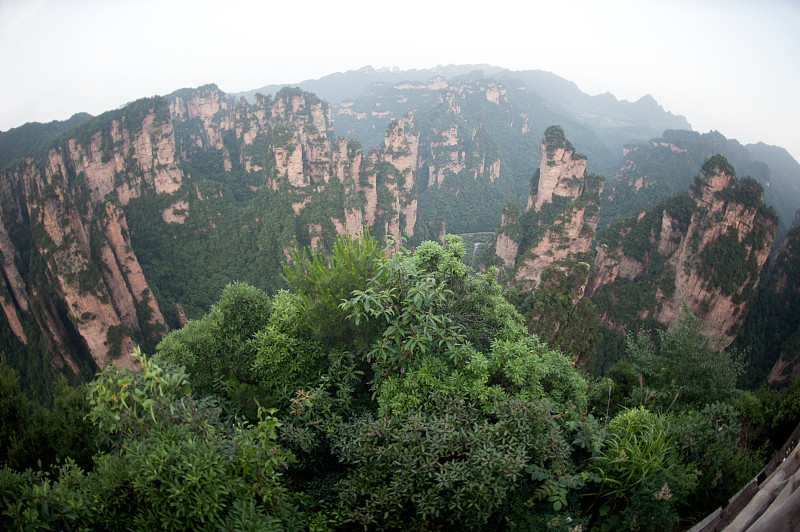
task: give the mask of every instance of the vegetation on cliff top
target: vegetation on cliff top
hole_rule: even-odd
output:
[[[558,125],[554,125],[547,128],[544,133],[543,142],[546,148],[547,159],[552,159],[555,154],[555,150],[563,148],[574,153],[575,149],[571,142],[567,138],[562,127]]]

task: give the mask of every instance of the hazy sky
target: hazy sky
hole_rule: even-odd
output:
[[[785,147],[800,161],[800,58],[800,0],[541,1],[471,0],[322,1],[166,0],[0,0],[0,131],[31,121],[63,120],[82,110],[96,115],[136,99],[213,82],[226,92],[238,92],[276,83],[291,83],[370,65],[375,67],[430,68],[439,64],[486,63],[515,70],[542,69],[573,81],[588,94],[609,92],[622,99],[635,100],[650,92],[666,110],[685,116],[697,132],[716,130],[745,144],[760,141]]]

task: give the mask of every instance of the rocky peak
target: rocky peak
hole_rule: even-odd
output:
[[[699,174],[690,190],[690,194],[697,200],[708,205],[713,204],[715,195],[737,182],[735,172],[733,168],[722,155],[719,154],[712,157],[705,162]]]
[[[206,123],[219,113],[228,109],[229,103],[226,95],[214,85],[208,85],[195,90],[185,91],[180,91],[174,95],[169,104],[170,108],[170,113],[173,118],[180,120],[198,118]]]
[[[383,147],[372,152],[365,163],[364,174],[370,184],[361,187],[362,196],[366,198],[366,218],[368,225],[382,224],[377,233],[390,234],[402,234],[406,236],[413,236],[417,218],[418,197],[415,183],[419,149],[419,135],[415,127],[413,113],[409,112],[404,118],[390,122],[386,130]],[[376,190],[382,185],[390,193],[380,201]]]
[[[538,211],[544,203],[552,201],[555,195],[576,199],[580,197],[583,191],[583,183],[586,167],[586,158],[581,155],[576,155],[574,147],[567,139],[561,126],[550,126],[546,130],[541,143],[542,158],[539,169],[538,188],[530,195],[527,208],[533,208]]]
[[[555,264],[562,264],[569,271],[573,265],[585,260],[590,254],[595,231],[599,218],[599,200],[605,180],[600,176],[585,174],[586,158],[574,157],[574,149],[565,136],[560,126],[552,126],[547,129],[540,146],[541,156],[536,192],[530,195],[523,223],[514,215],[514,210],[507,206],[503,213],[503,225],[490,246],[501,263],[501,270],[505,272],[509,283],[525,289],[533,289],[539,284],[543,271]],[[578,284],[583,287],[587,273],[582,271],[583,279]]]
[[[270,115],[274,123],[294,124],[297,128],[312,126],[317,129],[318,133],[327,134],[332,128],[330,117],[330,105],[323,101],[313,94],[297,89],[286,87],[277,93],[270,107]]]
[[[269,116],[268,125],[271,133],[276,172],[275,179],[269,183],[274,189],[278,188],[280,180],[286,179],[292,187],[305,187],[327,183],[331,174],[332,147],[329,139],[332,128],[330,120],[330,106],[312,94],[286,87],[278,93],[268,109]]]
[[[411,172],[416,169],[419,145],[419,137],[415,130],[414,117],[413,113],[409,111],[405,117],[391,122],[387,127],[385,135],[384,144],[385,153],[387,161],[394,166],[402,173],[406,175],[407,179],[411,179]],[[405,186],[410,189],[414,182],[408,182]]]
[[[758,285],[761,271],[769,255],[769,250],[777,232],[777,217],[763,205],[763,189],[752,179],[737,180],[733,169],[724,157],[717,155],[707,161],[688,194],[680,193],[651,209],[611,225],[600,235],[597,258],[588,291],[601,310],[605,325],[614,328],[631,327],[637,319],[654,318],[670,326],[677,321],[684,303],[703,321],[703,333],[719,342],[721,348],[729,345],[744,316],[745,307]],[[640,301],[635,305],[623,294],[629,294],[636,289]]]

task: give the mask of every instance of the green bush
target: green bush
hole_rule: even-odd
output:
[[[192,383],[197,391],[204,393],[210,392],[221,393],[226,383],[231,377],[248,382],[253,382],[252,367],[255,356],[255,347],[251,340],[257,332],[266,326],[272,312],[272,304],[265,292],[244,283],[234,283],[226,287],[219,302],[213,305],[208,314],[199,320],[191,321],[183,328],[172,332],[160,342],[157,348],[159,357],[168,362],[184,366],[192,376]]]
[[[343,462],[357,466],[337,487],[350,520],[363,525],[385,529],[398,528],[414,530],[481,529],[524,476],[524,465],[533,462],[547,467],[551,461],[566,451],[566,444],[549,416],[546,402],[535,403],[518,398],[499,403],[488,419],[456,395],[438,394],[432,398],[432,406],[417,412],[410,411],[399,416],[383,417],[364,416],[342,426],[334,438],[334,448]]]
[[[685,306],[677,324],[669,331],[656,331],[656,344],[654,348],[649,334],[643,331],[633,338],[629,337],[626,349],[626,356],[636,371],[641,374],[646,388],[640,389],[637,400],[666,408],[674,404],[684,407],[700,407],[721,400],[731,399],[734,395],[738,378],[742,371],[741,363],[729,353],[720,350],[700,332],[702,324]]]

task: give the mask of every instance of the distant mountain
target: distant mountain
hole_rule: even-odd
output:
[[[376,70],[371,67],[326,76],[317,80],[306,80],[295,85],[333,103],[334,126],[338,134],[358,139],[367,148],[381,142],[381,134],[390,120],[401,117],[410,109],[416,112],[422,103],[419,98],[407,101],[392,97],[414,83],[435,87],[429,80],[439,77],[451,85],[480,79],[498,82],[506,89],[509,103],[530,118],[532,131],[538,139],[549,125],[560,123],[579,151],[589,155],[590,170],[604,172],[615,165],[625,143],[641,142],[662,134],[665,129],[692,129],[685,118],[665,111],[649,94],[635,102],[621,101],[610,94],[591,96],[581,91],[576,84],[549,72],[535,70],[515,71],[488,65],[449,65],[423,70]],[[235,95],[252,101],[256,93],[274,94],[283,86],[271,85]],[[342,117],[341,109],[348,109],[353,111]],[[387,100],[396,103],[387,108]],[[353,116],[363,122],[356,125]]]
[[[722,154],[736,170],[738,177],[748,176],[757,180],[765,188],[764,201],[776,210],[780,219],[777,243],[783,238],[800,203],[800,165],[782,148],[761,143],[744,146],[735,140],[729,140],[716,131],[703,134],[682,130],[666,130],[664,134],[645,143],[630,144],[625,147],[625,154],[605,190],[604,203],[600,226],[604,227],[609,221],[634,214],[678,192],[686,190],[700,171],[705,160],[716,154]]]
[[[742,176],[751,176],[764,186],[766,203],[776,209],[780,219],[778,242],[782,239],[800,202],[800,165],[782,148],[761,143],[744,146],[715,131],[703,134],[694,132],[685,117],[668,112],[649,94],[634,102],[619,100],[609,93],[592,96],[585,93],[574,83],[549,72],[539,70],[513,71],[489,64],[438,66],[432,69],[410,70],[364,68],[301,82],[297,85],[332,102],[332,123],[337,134],[359,140],[365,149],[383,143],[383,132],[390,120],[403,117],[410,109],[423,118],[417,123],[424,126],[444,91],[478,82],[496,83],[503,92],[506,117],[516,114],[518,122],[524,121],[528,139],[521,131],[509,134],[505,127],[491,129],[493,119],[473,108],[477,100],[465,97],[464,89],[455,89],[461,97],[459,112],[475,127],[483,120],[497,142],[506,169],[536,164],[535,157],[519,157],[518,146],[535,151],[546,127],[559,123],[578,151],[588,157],[588,170],[605,175],[608,181],[600,227],[605,227],[610,220],[629,215],[688,188],[705,160],[718,153],[724,155]],[[509,176],[513,189],[509,196],[520,204],[526,200],[528,176]],[[277,92],[281,86],[273,85],[237,95],[251,100],[257,92],[268,94]]]
[[[255,95],[259,93],[264,95],[275,94],[283,87],[287,85],[294,86],[313,93],[332,104],[337,104],[344,100],[357,98],[371,85],[377,83],[389,84],[407,81],[425,81],[433,77],[440,76],[447,78],[456,77],[475,71],[482,71],[486,73],[500,72],[505,69],[484,64],[478,65],[457,65],[439,66],[429,69],[419,69],[405,70],[382,68],[376,69],[371,66],[366,66],[360,69],[339,73],[330,74],[318,79],[307,80],[297,83],[276,84],[268,85],[249,91],[233,94],[234,98],[245,97],[250,103],[254,102]]]
[[[524,83],[528,91],[539,96],[554,113],[568,117],[573,121],[591,129],[609,148],[615,157],[619,155],[619,147],[636,139],[644,139],[659,135],[666,129],[691,129],[689,122],[682,116],[673,114],[664,110],[651,95],[645,95],[635,102],[621,101],[608,92],[600,95],[591,96],[581,91],[576,84],[549,72],[541,71],[523,71],[519,72],[505,71],[501,79],[518,79]]]

